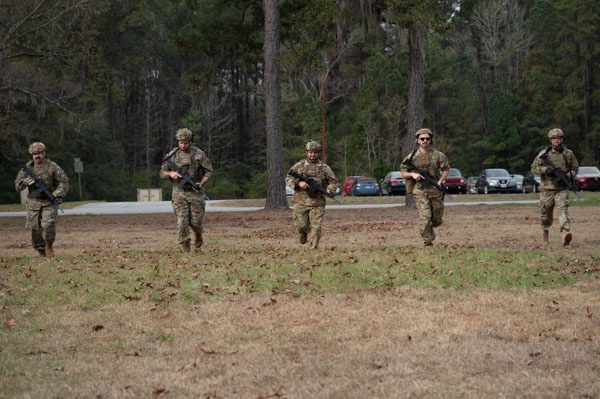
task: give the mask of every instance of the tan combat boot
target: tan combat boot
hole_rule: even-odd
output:
[[[183,252],[188,252],[188,254],[191,250],[191,248],[190,241],[185,241],[181,243]]]
[[[46,255],[45,248],[41,248],[43,249],[37,249],[37,251],[41,257],[46,257]]]
[[[193,244],[195,249],[199,249],[203,244],[203,237],[201,233],[197,234],[195,234],[195,238],[193,242]]]
[[[47,242],[45,245],[45,254],[46,258],[52,258],[54,257],[53,244]]]
[[[572,235],[570,231],[565,229],[562,233],[563,246],[568,246],[570,243],[572,239]]]
[[[547,244],[549,243],[549,231],[547,230],[543,230],[543,241],[546,245]]]

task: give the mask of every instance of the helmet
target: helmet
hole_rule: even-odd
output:
[[[43,151],[46,151],[46,146],[41,142],[35,142],[31,144],[28,149],[28,152],[32,155],[39,153]]]
[[[552,128],[548,133],[548,138],[550,139],[559,138],[563,138],[564,136],[564,134],[562,130],[558,128]]]
[[[178,130],[175,136],[178,141],[191,141],[192,139],[192,133],[189,129],[185,128],[183,128]]]
[[[320,152],[322,148],[321,144],[316,141],[312,140],[313,141],[309,141],[306,145],[306,151],[315,151]]]
[[[432,136],[433,138],[433,133],[430,129],[426,128],[422,128],[422,129],[417,130],[416,134],[415,132],[415,136],[417,139],[420,135],[425,134],[429,134],[431,138]]]

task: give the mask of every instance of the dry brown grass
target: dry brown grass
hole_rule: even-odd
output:
[[[397,288],[392,290],[315,296],[273,296],[269,293],[243,294],[192,305],[181,300],[162,305],[147,301],[116,302],[99,309],[89,309],[74,302],[67,306],[32,308],[26,301],[18,306],[3,306],[1,301],[11,295],[9,281],[0,282],[0,315],[4,321],[0,333],[0,397],[126,398],[131,397],[207,398],[600,398],[600,280],[590,282],[557,288],[526,291],[465,290]],[[0,267],[19,259],[32,268],[60,268],[61,255],[114,254],[137,249],[176,249],[173,215],[132,216],[72,216],[60,218],[57,247],[58,259],[49,263],[33,256],[21,218],[0,218],[3,238]],[[447,207],[445,223],[439,230],[439,246],[450,248],[503,248],[521,251],[543,249],[535,207]],[[374,209],[351,211],[327,211],[321,254],[334,247],[350,252],[368,250],[379,245],[420,247],[414,219],[414,209]],[[288,212],[207,213],[206,251],[217,263],[220,251],[243,246],[253,250],[297,248]],[[574,240],[572,248],[564,250],[554,229],[549,250],[599,260],[600,208],[572,208]],[[9,315],[17,320],[15,325],[7,325]]]

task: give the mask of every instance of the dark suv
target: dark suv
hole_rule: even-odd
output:
[[[381,183],[381,190],[382,194],[387,196],[402,195],[406,195],[406,188],[405,179],[401,177],[401,171],[392,171],[387,174]]]
[[[514,192],[516,189],[516,183],[507,170],[503,169],[484,169],[479,175],[476,185],[478,194],[482,193],[486,194],[494,192]]]

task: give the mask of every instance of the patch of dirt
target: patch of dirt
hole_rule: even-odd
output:
[[[147,248],[149,250],[177,248],[175,216],[170,214],[59,216],[56,250],[57,255],[68,254],[96,253],[105,250],[115,251]],[[471,206],[446,206],[443,225],[436,229],[437,246],[525,250],[545,248],[541,240],[538,212],[537,206],[500,206],[475,205]],[[352,249],[383,245],[388,246],[422,246],[418,231],[418,215],[415,209],[398,207],[390,208],[339,210],[328,208],[323,224],[322,248],[332,247]],[[226,249],[244,247],[296,246],[296,240],[291,211],[266,211],[207,213],[205,219],[205,248]],[[600,208],[570,207],[573,240],[570,250],[599,247],[600,242]],[[24,227],[24,217],[1,217],[0,226],[4,236],[0,248],[1,256],[36,256],[30,245],[29,233]],[[563,250],[557,225],[551,229],[549,250]]]

